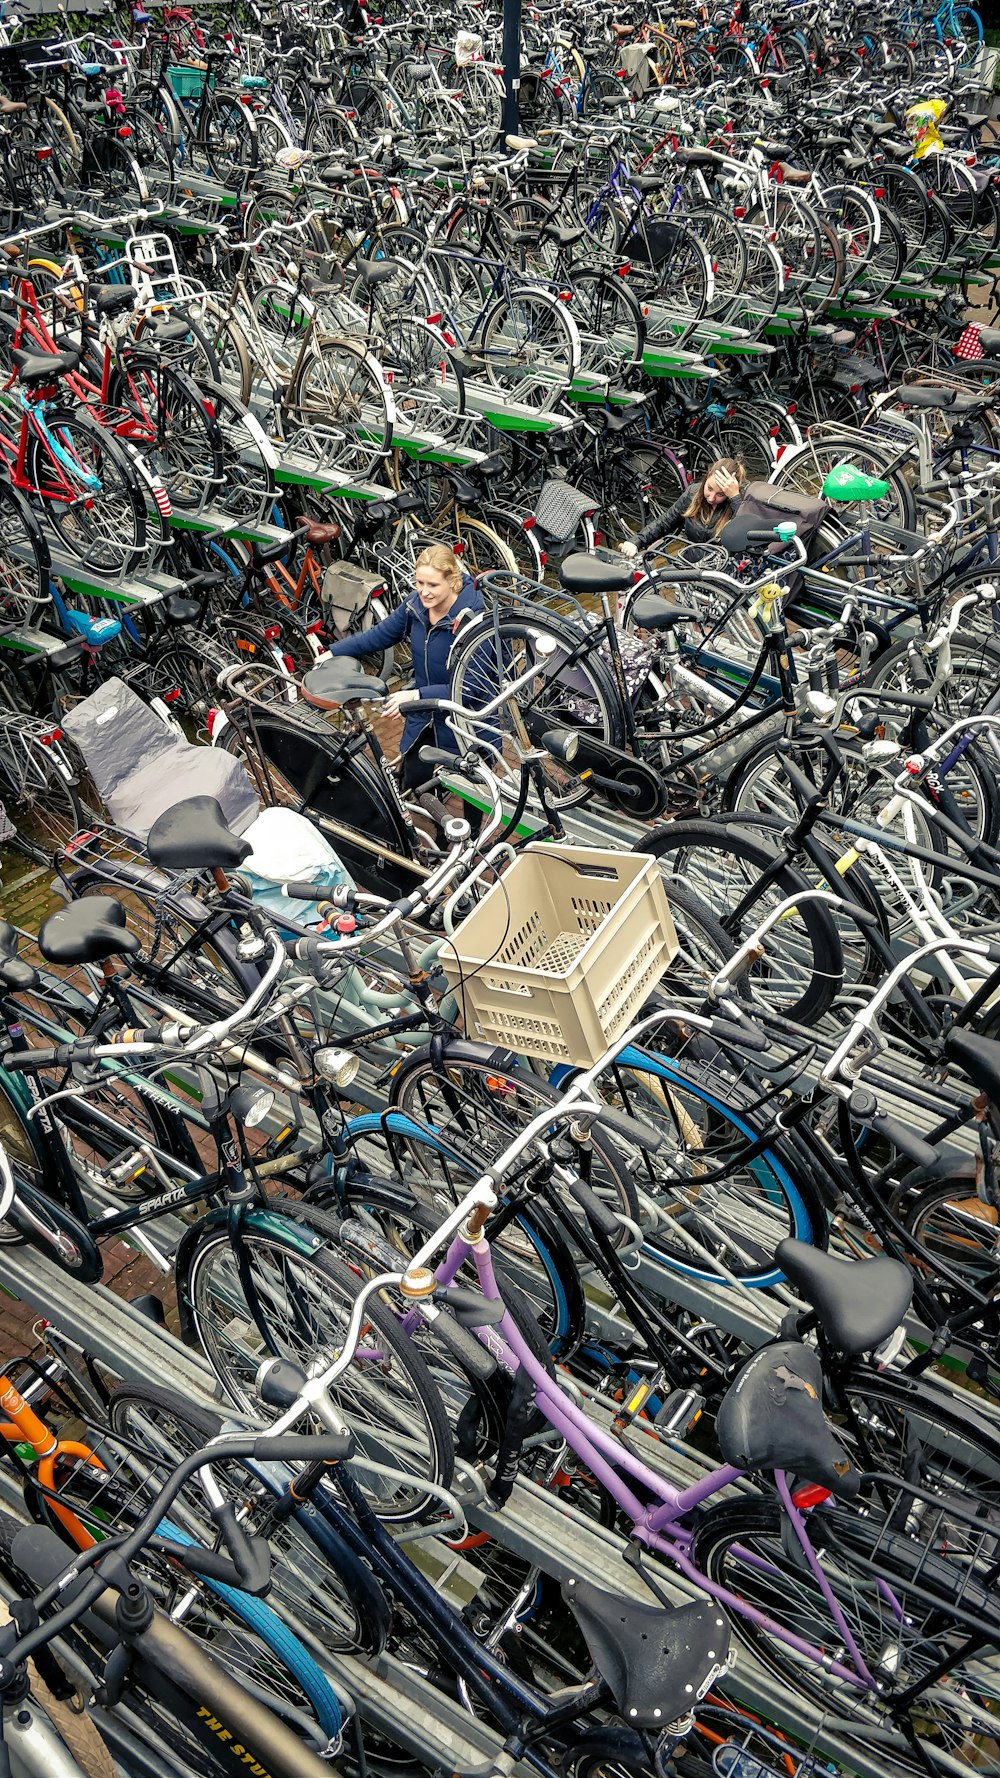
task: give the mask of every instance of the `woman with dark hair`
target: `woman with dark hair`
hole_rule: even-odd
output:
[[[666,537],[680,533],[686,542],[702,544],[712,542],[738,509],[747,476],[746,466],[738,459],[726,456],[712,463],[701,482],[688,487],[667,513],[654,518],[632,540],[619,545],[621,553],[632,558]]]

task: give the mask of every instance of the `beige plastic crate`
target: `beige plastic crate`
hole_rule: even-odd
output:
[[[468,1036],[571,1065],[589,1067],[627,1026],[668,969],[679,947],[659,866],[650,856],[545,843],[530,843],[441,950],[440,961],[461,1007]]]

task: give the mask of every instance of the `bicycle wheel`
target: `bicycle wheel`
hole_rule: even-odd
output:
[[[904,1206],[902,1213],[906,1228],[921,1245],[974,1289],[992,1295],[1000,1282],[1000,1260],[998,1256],[998,1231],[1000,1215],[995,1207],[978,1196],[973,1181],[960,1179],[940,1182],[923,1190]],[[935,1281],[935,1289],[947,1302],[954,1293],[945,1279]]]
[[[240,95],[215,92],[207,98],[204,116],[205,148],[210,172],[224,184],[234,189],[257,168],[259,155],[259,142],[256,120]]]
[[[354,340],[323,336],[305,357],[287,401],[303,423],[316,422],[336,429],[342,436],[337,445],[337,464],[343,472],[361,477],[373,476],[387,457],[391,445],[395,405],[383,371],[365,347]]]
[[[172,505],[184,510],[198,510],[215,499],[222,486],[222,443],[216,423],[208,411],[203,395],[185,372],[126,348],[121,354],[110,398],[112,406],[121,406],[134,417],[134,441],[168,491]]]
[[[412,1161],[436,1177],[440,1166],[438,1142],[444,1142],[468,1162],[501,1152],[515,1134],[544,1108],[558,1102],[558,1090],[527,1069],[499,1067],[487,1052],[477,1059],[470,1044],[460,1044],[450,1054],[447,1046],[439,1060],[432,1050],[419,1051],[404,1060],[392,1078],[390,1104],[422,1125],[430,1126],[437,1141],[429,1147],[421,1135],[400,1134],[400,1143]],[[597,1128],[594,1133],[591,1188],[611,1212],[637,1221],[639,1208],[632,1179],[613,1138]],[[619,1231],[618,1242],[628,1239],[626,1230]],[[469,1188],[466,1180],[459,1194]]]
[[[325,1211],[361,1220],[408,1255],[425,1242],[478,1177],[478,1169],[467,1156],[463,1163],[447,1140],[400,1112],[363,1114],[350,1120],[348,1135],[355,1160],[327,1183],[309,1188],[307,1201]],[[578,1347],[586,1326],[586,1305],[570,1246],[544,1205],[537,1200],[521,1206],[508,1199],[489,1219],[489,1241],[505,1283],[510,1281],[530,1307],[531,1318],[546,1348],[562,1360],[568,1360]],[[406,1186],[389,1175],[403,1148],[417,1157]],[[432,1331],[420,1332],[421,1350],[440,1349]],[[478,1288],[476,1272],[469,1264],[459,1280]]]
[[[47,544],[37,518],[22,495],[7,480],[0,482],[0,610],[11,618],[32,621],[39,605],[51,603],[48,581],[50,558]]]
[[[84,825],[84,818],[77,787],[61,744],[46,744],[38,737],[48,729],[44,720],[3,713],[0,717],[0,798],[16,828],[16,842],[19,846],[48,863]]]
[[[599,654],[596,636],[589,640],[584,629],[549,617],[503,611],[487,614],[460,629],[450,656],[453,699],[473,711],[494,700],[504,688],[522,681],[509,704],[489,719],[489,728],[502,734],[523,729],[534,744],[540,743],[546,730],[569,727],[586,729],[601,740],[621,745],[624,718],[609,670]],[[568,806],[585,792],[577,774],[553,761],[546,765],[546,785],[561,806]],[[581,658],[568,664],[578,647]]]
[[[336,1565],[321,1559],[326,1552],[323,1535],[312,1537],[307,1528],[315,1524],[319,1515],[307,1510],[276,1523],[269,1516],[270,1489],[262,1482],[252,1483],[243,1464],[215,1466],[222,1487],[249,1508],[247,1530],[266,1534],[274,1559],[274,1598],[328,1650],[377,1655],[384,1644],[389,1616],[381,1591],[371,1575],[340,1543]],[[195,1406],[156,1385],[124,1385],[114,1389],[107,1408],[111,1429],[128,1442],[132,1456],[142,1453],[155,1468],[153,1479],[158,1483],[185,1457],[223,1432],[224,1416]],[[195,1483],[170,1505],[171,1520],[203,1542],[211,1543],[216,1535],[201,1488]]]
[[[114,135],[96,136],[84,145],[82,171],[88,206],[92,202],[97,213],[111,218],[148,201],[149,191],[141,167],[123,143]]]
[[[642,1048],[629,1047],[600,1083],[601,1095],[610,1105],[658,1129],[663,1144],[654,1158],[644,1150],[631,1151],[635,1181],[649,1201],[645,1252],[669,1272],[718,1285],[735,1276],[745,1288],[768,1288],[784,1276],[774,1256],[779,1243],[797,1228],[806,1244],[825,1247],[827,1217],[815,1171],[793,1139],[778,1137],[748,1161],[742,1156],[768,1129],[755,1109],[760,1089],[752,1077],[745,1084],[723,1063],[705,1064],[679,1053],[676,1024],[665,1023],[661,1033],[646,1038]]]
[[[640,304],[619,278],[606,271],[588,267],[573,267],[568,276],[573,295],[573,315],[581,338],[581,368],[594,374],[615,377],[641,363],[646,327]]]
[[[517,286],[499,298],[486,314],[472,344],[484,357],[487,379],[497,391],[522,404],[547,410],[569,387],[580,363],[580,338],[571,317],[557,299],[529,286]]]
[[[133,955],[133,966],[152,990],[217,1018],[220,1010],[241,1003],[260,979],[257,968],[239,957],[237,927],[211,920],[204,904],[190,891],[172,884],[170,878],[148,866],[111,858],[98,865],[84,865],[70,873],[69,884],[74,899],[105,896],[118,900],[125,909],[128,928],[140,938],[141,949]]]
[[[288,1357],[308,1367],[318,1358],[329,1361],[342,1347],[358,1291],[358,1279],[303,1222],[289,1220],[287,1234],[276,1229],[272,1212],[257,1226],[250,1212],[238,1234],[238,1255],[226,1227],[205,1223],[179,1262],[179,1288],[192,1332],[228,1398],[244,1411],[261,1412],[254,1381],[261,1361],[269,1355]],[[406,1473],[403,1477],[359,1478],[375,1513],[386,1522],[403,1523],[422,1517],[434,1501],[420,1485],[423,1478],[447,1488],[453,1476],[454,1450],[446,1415],[423,1358],[382,1300],[369,1298],[364,1325],[351,1364],[332,1386],[332,1397],[354,1432],[361,1454]]]
[[[782,1513],[774,1502],[721,1504],[706,1515],[695,1538],[692,1560],[713,1581],[814,1652],[812,1663],[780,1639],[773,1628],[753,1623],[734,1605],[721,1601],[736,1634],[787,1688],[857,1725],[854,1731],[863,1741],[875,1725],[892,1721],[892,1691],[902,1692],[943,1665],[947,1680],[915,1698],[904,1718],[918,1745],[910,1755],[901,1737],[892,1750],[892,1765],[903,1770],[977,1771],[995,1756],[997,1708],[1000,1703],[1000,1663],[988,1653],[962,1660],[961,1650],[970,1632],[948,1616],[948,1598],[965,1584],[967,1599],[977,1602],[986,1624],[995,1615],[986,1580],[980,1585],[968,1566],[960,1539],[936,1552],[930,1589],[911,1577],[927,1546],[901,1532],[887,1533],[874,1510],[869,1521],[843,1508],[808,1516],[809,1535],[843,1619],[880,1691],[860,1689],[831,1673],[823,1653],[844,1649],[843,1633],[833,1626],[827,1601],[790,1534],[783,1535]],[[872,1555],[882,1532],[880,1556]],[[852,1666],[847,1653],[835,1657]]]
[[[774,863],[774,853],[742,832],[705,821],[676,821],[653,831],[635,844],[633,850],[649,852],[657,858],[670,890],[675,879],[701,899],[734,944],[741,944],[777,904],[811,886],[802,874],[788,866],[765,888],[760,880]],[[795,1022],[810,1025],[832,1005],[843,980],[843,956],[836,927],[822,904],[810,901],[790,910],[768,937],[766,955],[748,974],[755,993],[770,1009]]]
[[[53,406],[46,409],[44,419],[45,437],[33,431],[29,439],[27,473],[38,493],[40,509],[69,554],[86,567],[115,576],[127,574],[143,557],[147,543],[148,527],[145,501],[136,472],[119,443],[86,414]]]
[[[1000,1500],[1000,1437],[976,1417],[976,1403],[971,1397],[967,1405],[931,1380],[879,1374],[872,1365],[858,1361],[832,1381],[827,1411],[859,1470],[891,1475],[929,1487],[937,1494],[949,1494],[994,1508]]]
[[[221,745],[243,758],[264,802],[288,805],[309,816],[327,836],[359,888],[394,899],[413,890],[415,874],[406,864],[415,854],[404,815],[379,769],[367,758],[346,756],[329,727],[318,717],[315,726],[303,722],[300,711],[293,725],[274,715],[254,712],[251,720],[232,722],[223,730]]]
[[[795,489],[811,496],[818,496],[828,473],[845,462],[876,479],[887,481],[887,494],[878,500],[865,502],[864,511],[884,523],[912,530],[916,523],[916,510],[913,493],[903,474],[892,469],[896,454],[891,448],[862,442],[852,430],[839,437],[834,429],[824,428],[824,437],[811,436],[801,447],[786,452],[768,478],[775,486]],[[842,511],[825,519],[832,530],[845,537],[858,529],[858,514],[853,505],[845,503]]]

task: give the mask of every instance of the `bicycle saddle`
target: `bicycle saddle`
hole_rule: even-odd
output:
[[[19,936],[15,928],[6,921],[0,921],[0,983],[14,990],[24,990],[34,987],[38,981],[37,970],[17,958]]]
[[[353,702],[380,701],[385,698],[387,689],[384,680],[364,673],[356,660],[330,657],[319,662],[306,673],[301,684],[302,697],[306,703],[322,710],[336,709]]]
[[[152,330],[152,338],[158,344],[165,344],[178,343],[185,341],[189,338],[190,330],[187,323],[182,320],[171,320],[164,317],[156,318]]]
[[[911,1303],[913,1285],[912,1274],[901,1262],[885,1257],[854,1261],[841,1260],[794,1238],[783,1239],[776,1252],[777,1261],[798,1294],[813,1308],[825,1335],[837,1350],[850,1357],[876,1348],[899,1326]]]
[[[15,348],[12,353],[12,360],[23,384],[28,386],[55,381],[59,375],[74,371],[80,363],[80,354],[73,350],[53,353],[32,352],[22,348]]]
[[[171,623],[182,624],[196,622],[203,610],[200,600],[175,593],[167,593],[161,601],[160,609]]]
[[[125,910],[118,901],[109,897],[100,896],[76,901],[49,916],[39,931],[38,948],[45,960],[58,965],[101,962],[114,956],[132,953],[140,948],[139,936],[127,929]]]
[[[562,1596],[574,1613],[598,1673],[610,1689],[624,1721],[637,1729],[654,1731],[683,1716],[727,1668],[731,1633],[718,1605],[696,1603],[666,1611],[663,1606],[638,1603],[604,1591],[589,1582],[571,1577],[562,1584]]]
[[[227,870],[237,867],[252,852],[252,845],[230,830],[219,803],[214,797],[203,795],[188,798],[165,809],[152,824],[147,835],[147,853],[152,863],[168,871],[191,870]]]
[[[854,1498],[859,1484],[849,1456],[824,1417],[822,1402],[823,1376],[817,1351],[794,1341],[780,1341],[762,1348],[743,1366],[721,1402],[716,1421],[716,1436],[725,1463],[750,1471],[783,1469],[800,1479],[821,1485],[842,1498]]]
[[[689,609],[663,599],[657,593],[644,593],[633,603],[630,614],[632,622],[639,628],[647,630],[667,630],[691,619],[695,614]]]
[[[900,387],[893,391],[892,399],[900,406],[939,410],[949,409],[953,406],[958,392],[953,389],[929,385],[911,385],[904,387]]]
[[[306,544],[315,547],[335,542],[342,535],[342,528],[339,523],[315,520],[303,512],[295,520],[296,527],[304,531]]]
[[[976,1087],[995,1105],[1000,1105],[1000,1040],[985,1037],[964,1028],[954,1028],[945,1035],[944,1046],[947,1057],[959,1065]]]
[[[566,225],[555,222],[544,224],[541,231],[542,238],[549,241],[562,248],[570,248],[579,242],[587,232],[585,226]]]
[[[407,270],[407,262],[394,258],[358,258],[355,263],[365,283],[377,285],[388,281],[399,272]]]
[[[602,592],[615,593],[627,591],[633,584],[635,571],[628,563],[612,563],[578,551],[566,557],[559,570],[561,584],[567,591],[593,594]]]
[[[988,353],[1000,353],[1000,329],[983,326],[978,326],[979,341],[984,351]]]
[[[137,292],[130,286],[108,284],[106,285],[91,285],[89,292],[95,311],[101,315],[113,315],[133,308],[137,300]]]

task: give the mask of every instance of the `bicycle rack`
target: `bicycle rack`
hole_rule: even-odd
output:
[[[194,1404],[219,1406],[208,1367],[167,1332],[139,1315],[104,1286],[83,1286],[28,1249],[11,1248],[6,1260],[8,1288],[43,1314],[58,1300],[60,1330],[124,1379],[142,1383],[152,1376]],[[536,1483],[519,1478],[502,1512],[455,1489],[471,1525],[558,1580],[574,1576],[638,1602],[653,1602],[641,1576],[623,1560],[623,1541]],[[445,1748],[451,1771],[489,1770],[488,1760],[499,1751],[501,1737],[394,1658],[384,1655],[372,1664],[313,1647],[317,1659],[356,1702],[364,1720],[439,1760]],[[795,1696],[743,1649],[726,1688],[740,1704],[808,1742],[815,1738],[817,1752],[861,1778],[886,1778],[886,1753],[842,1737],[822,1723],[820,1713]],[[644,1564],[666,1594],[679,1605],[701,1597],[698,1592],[656,1557],[644,1557]],[[663,1463],[673,1479],[702,1472],[704,1459],[672,1440],[654,1460]],[[16,1510],[21,1506],[11,1470],[0,1470],[0,1497]],[[614,1406],[583,1390],[582,1403],[597,1421],[606,1421]],[[289,1626],[296,1629],[295,1612],[287,1611]]]

